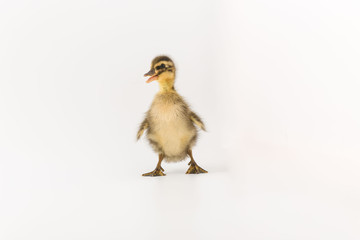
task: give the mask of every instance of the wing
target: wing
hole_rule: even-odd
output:
[[[192,122],[204,131],[206,131],[205,126],[202,120],[196,113],[192,112],[190,114],[190,118]]]
[[[137,139],[138,141],[144,132],[149,126],[149,124],[147,118],[145,118],[141,124],[137,133]]]

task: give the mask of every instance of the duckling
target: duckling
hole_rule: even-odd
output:
[[[157,56],[152,61],[150,69],[144,76],[151,77],[145,82],[149,83],[155,81],[159,82],[159,91],[154,98],[150,108],[147,112],[145,117],[140,126],[137,135],[137,140],[139,140],[143,133],[147,131],[147,138],[152,148],[158,155],[158,162],[154,171],[142,175],[145,176],[165,176],[164,170],[161,166],[162,161],[171,162],[178,162],[183,160],[188,156],[190,157],[189,168],[185,174],[192,174],[207,173],[207,171],[198,166],[193,157],[192,150],[196,142],[198,135],[198,131],[195,126],[205,131],[205,125],[199,116],[191,110],[189,106],[181,96],[176,91],[174,87],[176,69],[173,61],[167,56]]]

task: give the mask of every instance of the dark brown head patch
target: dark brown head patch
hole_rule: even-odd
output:
[[[155,64],[156,64],[161,61],[168,61],[173,63],[173,62],[169,57],[162,55],[163,56],[158,56],[153,59],[152,61],[151,68],[153,68]]]

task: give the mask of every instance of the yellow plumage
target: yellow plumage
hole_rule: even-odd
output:
[[[174,90],[175,72],[175,66],[172,60],[165,56],[159,56],[152,61],[151,70],[144,76],[151,76],[147,82],[157,80],[161,90],[157,93],[145,118],[140,126],[137,136],[138,140],[147,129],[147,138],[154,151],[159,154],[159,163],[154,171],[143,176],[160,176],[165,175],[161,166],[161,161],[164,159],[169,162],[176,162],[185,159],[188,154],[191,158],[190,167],[187,173],[204,173],[205,171],[197,165],[192,155],[192,147],[196,144],[197,134],[196,124],[200,129],[205,130],[205,127],[201,119],[195,113],[191,111],[188,105],[180,95]]]

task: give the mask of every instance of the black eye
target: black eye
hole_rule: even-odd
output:
[[[165,68],[165,64],[162,64],[158,66],[154,69],[158,70],[164,68]]]

